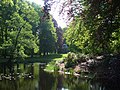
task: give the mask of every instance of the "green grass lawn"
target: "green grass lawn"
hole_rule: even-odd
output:
[[[55,66],[55,62],[58,61],[64,60],[62,59],[68,55],[66,54],[49,54],[51,55],[43,56],[34,56],[33,58],[29,57],[28,57],[23,60],[19,60],[18,58],[17,62],[20,63],[47,63],[47,65],[45,69],[45,70],[49,71],[54,70]],[[3,58],[2,61],[5,61]],[[1,61],[1,60],[0,59],[0,61]]]
[[[56,61],[60,61],[64,59],[63,58],[67,56],[67,54],[49,54],[51,55],[37,57],[30,58],[30,57],[25,59],[25,60],[22,61],[22,60],[18,62],[23,63],[47,63],[47,66],[45,68],[46,71],[53,71],[55,67],[55,63]]]
[[[57,61],[62,60],[63,60],[63,58],[68,54],[49,54],[51,55],[41,56],[34,56],[33,58],[29,57],[28,57],[23,60],[17,59],[17,62],[20,63],[38,63],[36,62],[40,63],[38,62],[43,63],[48,63],[54,60],[59,60]],[[8,59],[0,58],[0,62],[4,62],[8,61]]]
[[[61,54],[61,57],[55,58],[51,60],[53,61],[50,61],[47,65],[45,69],[47,71],[54,71],[55,67],[56,69],[55,63],[58,61],[62,61],[65,56],[66,58],[67,54]]]
[[[48,63],[54,60],[59,60],[57,61],[63,60],[63,58],[68,54],[52,54],[45,56],[36,57],[30,58],[32,57],[26,58],[26,59],[22,61],[23,60],[19,61],[22,62],[35,63],[39,62],[42,63]]]

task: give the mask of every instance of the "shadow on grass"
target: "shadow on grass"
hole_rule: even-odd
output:
[[[23,60],[19,59],[15,59],[17,60],[13,62],[15,63],[27,63],[25,64],[30,63],[46,63],[47,64],[51,62],[52,61],[59,60],[63,60],[63,58],[64,58],[66,54],[50,54],[45,56],[41,56],[35,55],[35,56],[31,58],[32,57],[28,57]],[[3,59],[1,61],[0,59],[0,63],[5,62],[7,62],[7,60]]]
[[[58,59],[62,59],[63,57],[63,55],[61,54],[49,54],[51,55],[41,56],[34,56],[33,58],[29,57],[24,59],[26,60],[17,60],[18,63],[48,63],[52,61],[53,60]]]
[[[62,54],[49,54],[51,55],[41,56],[41,58],[48,58],[53,59],[58,58],[62,58]]]
[[[41,56],[37,56],[37,55],[32,58],[30,57],[25,58],[24,60],[19,59],[15,59],[17,60],[12,62],[15,64],[22,64],[25,63],[23,64],[36,63],[46,63],[47,64],[45,68],[47,68],[45,69],[49,71],[54,70],[55,66],[55,62],[58,61],[63,60],[63,58],[68,54],[49,54],[51,55]],[[1,60],[0,61],[0,67],[2,63],[6,65],[8,65],[5,63],[9,63],[7,60],[3,59]],[[2,62],[1,63],[1,61],[2,61]],[[3,61],[4,61],[4,62],[3,63]]]

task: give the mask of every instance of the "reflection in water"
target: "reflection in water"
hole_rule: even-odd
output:
[[[0,65],[0,78],[2,78],[0,81],[0,90],[119,90],[119,88],[120,88],[118,84],[120,82],[115,82],[120,80],[109,80],[105,81],[101,80],[89,80],[84,78],[72,76],[73,75],[61,75],[56,72],[54,73],[49,73],[44,71],[39,64],[17,64],[12,67],[12,69],[3,65]],[[15,79],[9,79],[11,73],[14,73],[12,74],[14,78]],[[3,78],[1,77],[5,77]]]
[[[38,83],[39,81],[38,86],[38,90],[52,90],[53,85],[54,87],[55,79],[52,74],[42,71],[44,70],[40,68],[42,67],[39,66],[39,78]]]

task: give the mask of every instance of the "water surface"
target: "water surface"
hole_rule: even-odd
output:
[[[8,74],[11,74],[9,73],[4,74],[6,75],[7,79],[2,79],[0,82],[0,90],[119,90],[115,85],[115,87],[114,86],[114,84],[109,85],[104,82],[102,81],[104,80],[99,81],[97,80],[93,80],[86,78],[77,77],[72,75],[63,75],[56,72],[52,73],[46,72],[43,70],[39,64],[30,64],[26,65],[22,64],[21,65],[17,66],[19,65],[14,66],[14,73],[18,73],[13,75],[16,75],[14,76],[15,78],[10,79]],[[116,88],[116,89],[112,89],[112,87],[113,87]],[[7,73],[10,70],[6,70]],[[1,75],[3,75],[3,72],[1,72]],[[117,86],[119,86],[118,84]]]

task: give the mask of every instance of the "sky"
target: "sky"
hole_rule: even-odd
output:
[[[50,13],[54,18],[57,22],[58,24],[61,28],[65,28],[66,26],[66,24],[64,20],[62,18],[64,17],[60,17],[59,14],[58,9],[59,11],[60,5],[60,1],[59,3],[55,3],[57,4],[53,6],[52,5]],[[35,3],[40,5],[43,6],[44,6],[44,0],[27,0],[31,2],[35,2]],[[61,0],[61,1],[62,1],[63,0]]]
[[[44,1],[42,0],[28,0],[26,1],[35,2],[37,4],[42,5],[40,6],[44,6]]]

